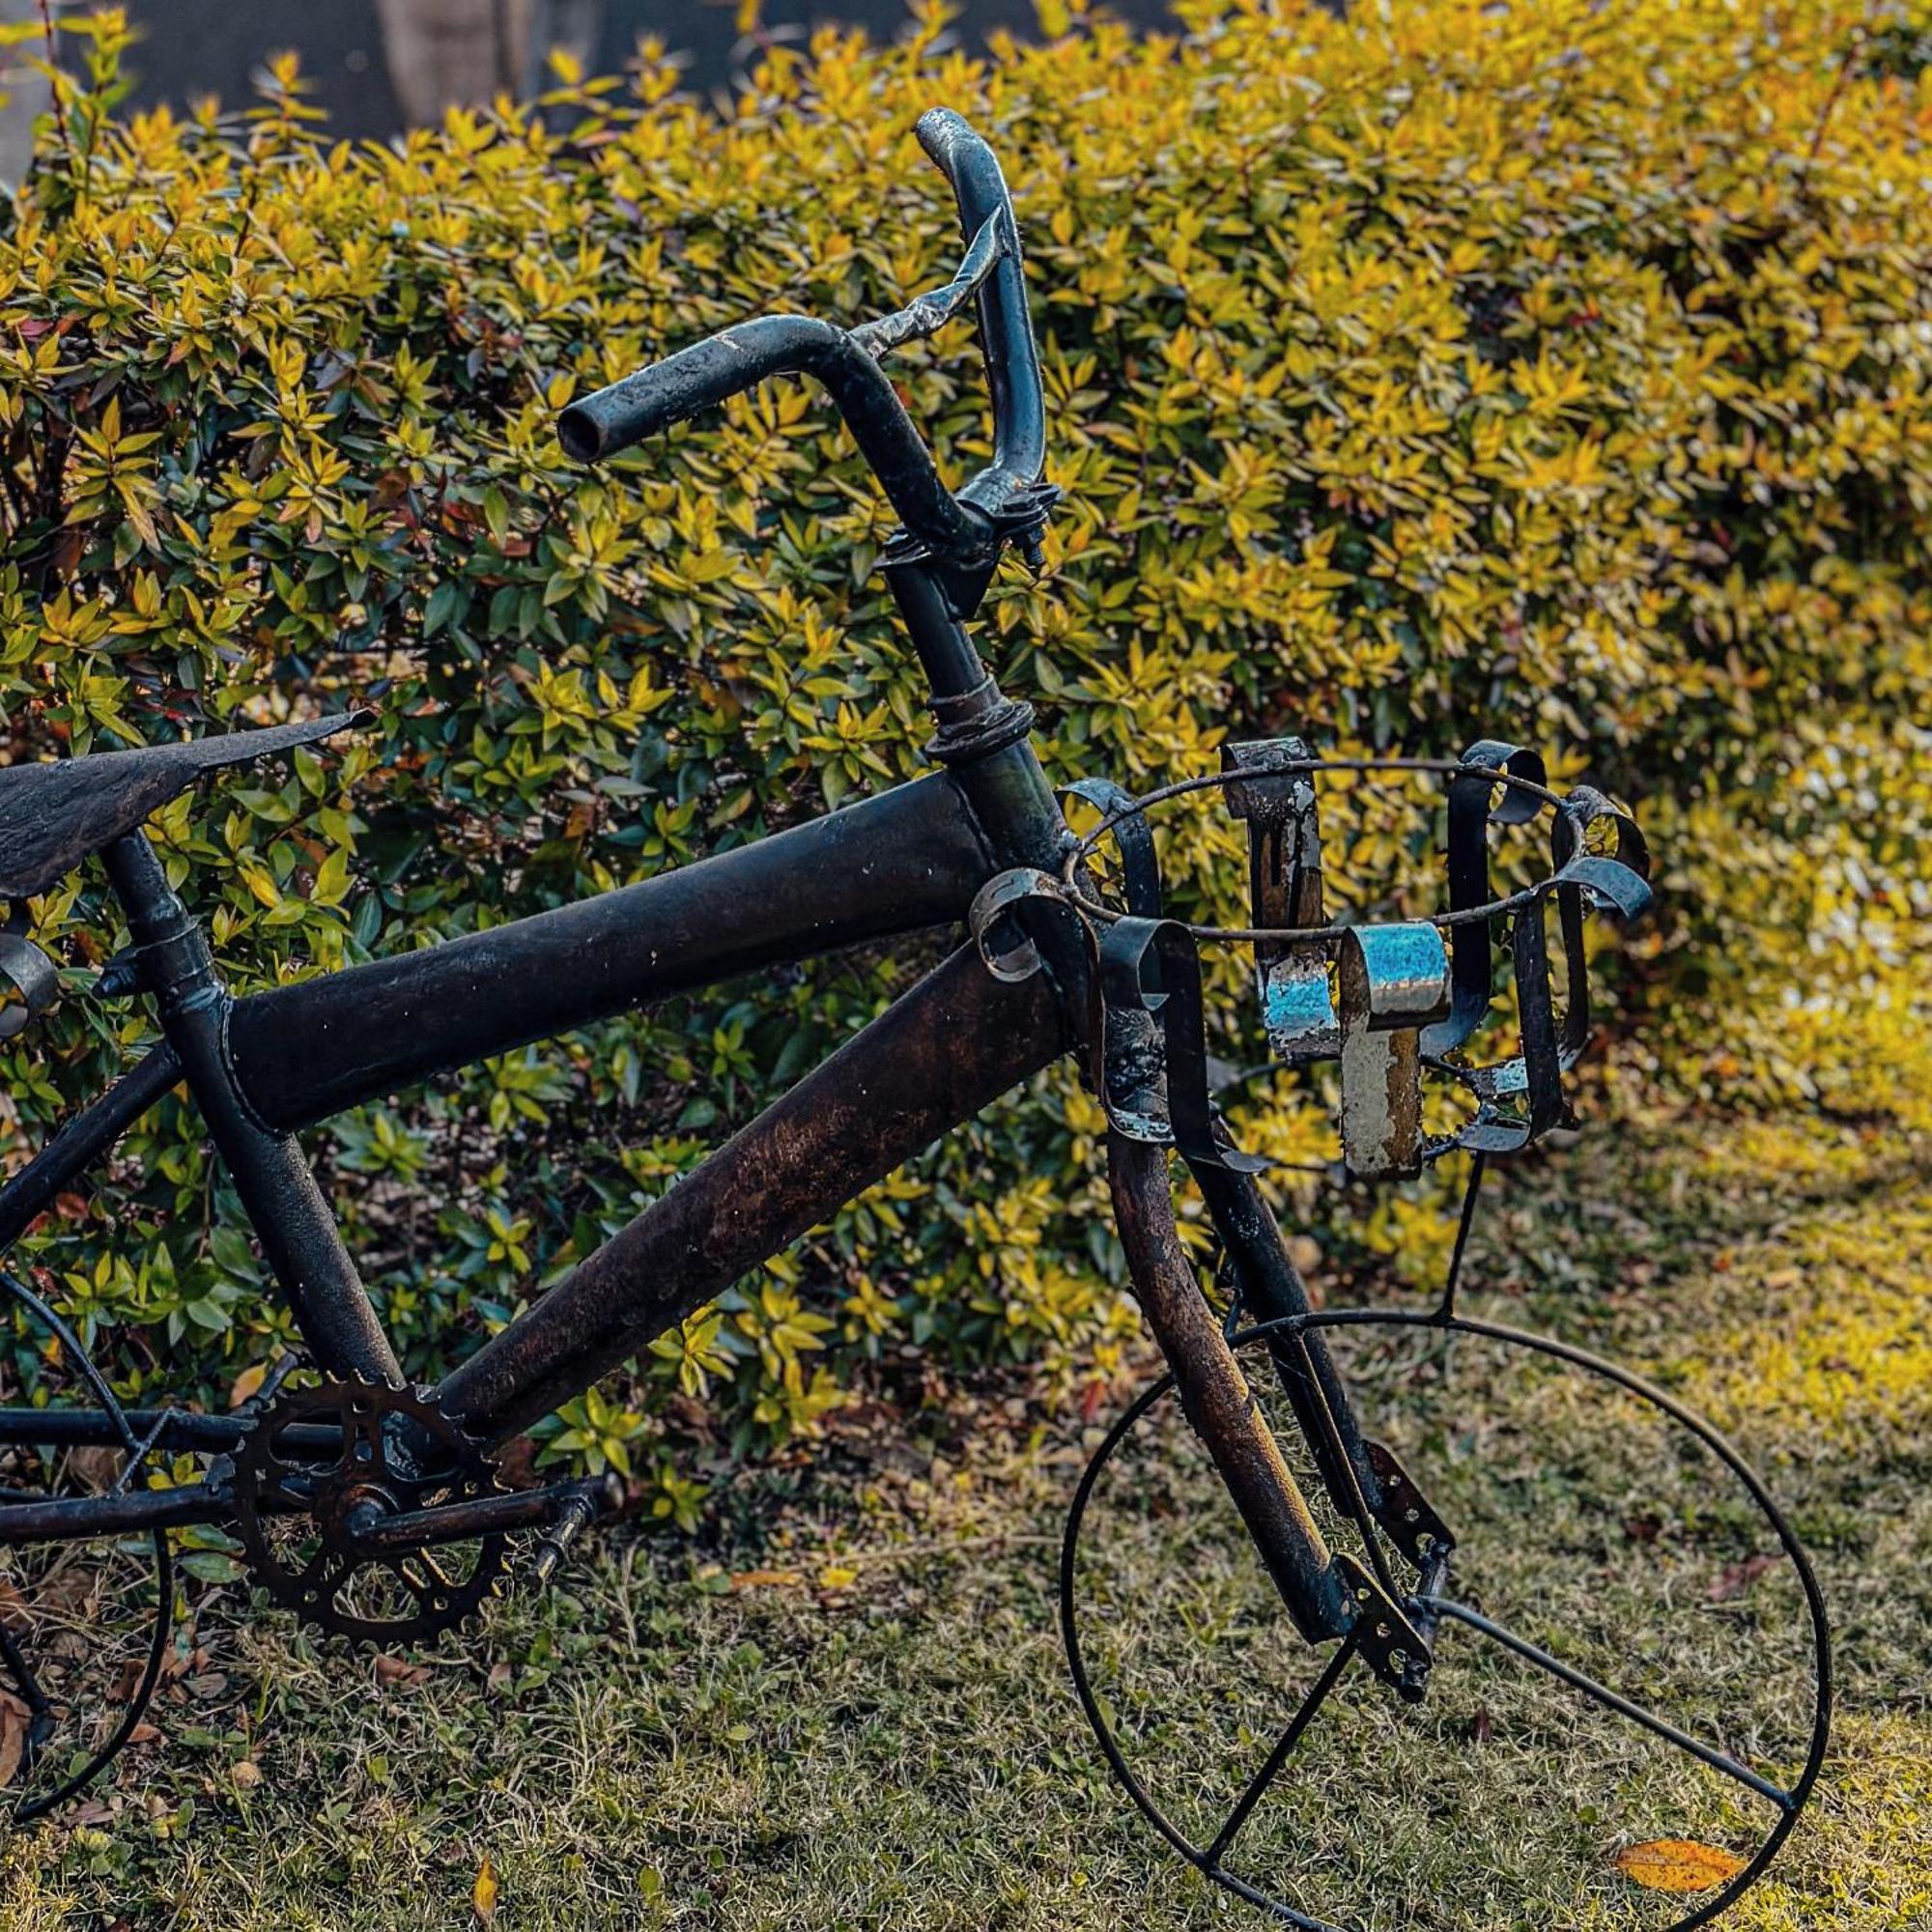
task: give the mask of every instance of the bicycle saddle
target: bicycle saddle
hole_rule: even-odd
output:
[[[352,712],[285,725],[237,731],[202,739],[0,769],[0,899],[15,901],[44,893],[90,855],[138,827],[153,812],[212,769],[245,762],[325,738],[370,716],[365,712]]]

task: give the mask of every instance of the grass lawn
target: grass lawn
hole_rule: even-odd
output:
[[[311,1648],[279,1617],[240,1629],[233,1591],[203,1604],[191,1659],[119,1786],[58,1824],[15,1834],[0,1861],[0,1923],[10,1932],[74,1926],[420,1927],[469,1924],[486,1856],[497,1926],[1006,1929],[1261,1925],[1156,1843],[1105,1775],[1067,1685],[1055,1618],[1059,1526],[1084,1456],[1119,1399],[1083,1426],[1005,1384],[962,1392],[905,1442],[855,1427],[809,1468],[748,1479],[735,1529],[706,1548],[613,1531],[543,1600],[513,1594],[480,1628],[419,1657],[376,1660]],[[1639,1123],[1496,1179],[1472,1258],[1482,1312],[1585,1342],[1653,1376],[1733,1435],[1765,1473],[1815,1553],[1836,1625],[1841,1706],[1820,1797],[1769,1881],[1724,1922],[1758,1932],[1876,1932],[1932,1925],[1932,1146],[1854,1124],[1792,1118]],[[1360,1362],[1439,1500],[1467,1520],[1475,1599],[1623,1681],[1662,1682],[1676,1708],[1788,1776],[1800,1747],[1789,1713],[1795,1587],[1747,1511],[1634,1404],[1467,1347],[1445,1374],[1394,1346],[1366,1345]],[[1632,1839],[1689,1835],[1742,1849],[1767,1820],[1762,1803],[1655,1749],[1452,1628],[1443,1634],[1440,1695],[1413,1714],[1350,1679],[1309,1733],[1306,1766],[1257,1811],[1241,1842],[1306,1904],[1375,1928],[1660,1926],[1673,1901],[1634,1888],[1609,1862]],[[1199,1498],[1185,1456],[1101,1492],[1117,1534],[1094,1560],[1094,1651],[1121,1723],[1172,1773],[1179,1805],[1227,1806],[1309,1672]]]

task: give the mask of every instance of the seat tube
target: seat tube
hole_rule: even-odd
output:
[[[231,1000],[202,934],[172,888],[146,835],[137,830],[105,848],[109,878],[129,921],[143,987],[156,998],[161,1026],[181,1064],[210,1133],[315,1363],[327,1373],[400,1385],[402,1373],[298,1141],[266,1129],[250,1113],[228,1064],[225,1028]]]

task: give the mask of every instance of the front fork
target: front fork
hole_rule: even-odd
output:
[[[1328,1546],[1200,1287],[1176,1229],[1166,1151],[1115,1131],[1109,1135],[1110,1181],[1117,1219],[1136,1293],[1171,1368],[1183,1411],[1207,1447],[1299,1634],[1310,1642],[1347,1637],[1380,1678],[1410,1702],[1421,1698],[1432,1660],[1429,1639],[1397,1601],[1391,1580]],[[1320,1336],[1294,1332],[1269,1342],[1282,1382],[1330,1493],[1370,1544],[1378,1526],[1427,1572],[1445,1560],[1452,1539],[1389,1455],[1361,1436],[1346,1388]],[[1246,1176],[1203,1169],[1208,1203],[1248,1304],[1264,1319],[1307,1313],[1307,1302],[1273,1222]]]

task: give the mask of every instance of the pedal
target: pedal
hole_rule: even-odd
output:
[[[615,1510],[622,1502],[622,1486],[614,1475],[608,1472],[601,1481],[575,1488],[558,1505],[531,1558],[530,1573],[538,1586],[549,1584],[561,1565],[575,1541],[597,1516]]]

